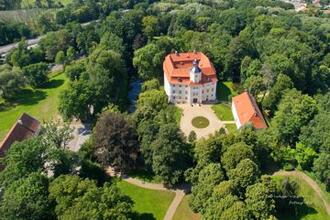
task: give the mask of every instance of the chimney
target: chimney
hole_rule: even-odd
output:
[[[179,55],[178,51],[175,51],[175,53],[178,57]]]

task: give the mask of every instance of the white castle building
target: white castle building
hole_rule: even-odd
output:
[[[168,96],[170,102],[175,103],[202,103],[211,102],[216,100],[216,95],[217,79],[216,72],[212,64],[206,55],[201,52],[197,52],[179,53],[178,52],[171,54],[167,55],[163,64],[164,76],[164,83],[165,91]]]

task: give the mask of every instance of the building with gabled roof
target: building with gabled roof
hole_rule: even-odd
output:
[[[3,140],[0,145],[0,157],[4,157],[5,154],[12,144],[18,141],[21,141],[36,135],[39,133],[40,127],[40,122],[36,119],[25,113],[23,113],[19,119],[17,121],[12,127]]]
[[[247,92],[243,92],[243,93],[232,98],[232,111],[235,121],[236,125],[238,129],[244,125],[251,123],[254,128],[259,129],[267,128],[267,125],[261,112],[254,98]]]
[[[165,91],[168,97],[170,102],[175,103],[200,103],[212,101],[216,101],[216,96],[217,78],[215,68],[206,55],[201,52],[194,52],[180,53],[176,52],[170,54],[166,56],[163,64],[164,78],[164,85]]]

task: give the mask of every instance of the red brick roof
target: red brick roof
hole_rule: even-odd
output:
[[[22,114],[22,115],[12,127],[3,140],[0,145],[0,157],[3,157],[12,144],[17,141],[21,141],[35,135],[38,131],[40,126],[40,122],[34,118],[25,113]]]
[[[194,84],[190,80],[190,71],[193,66],[193,62],[195,59],[199,61],[199,65],[198,65],[202,72],[202,81],[197,84],[202,84],[209,81],[216,82],[217,80],[215,68],[206,55],[201,52],[189,52],[185,53],[173,53],[166,56],[163,65],[163,69],[169,82],[171,83]]]
[[[267,128],[267,125],[259,108],[255,100],[248,92],[245,92],[235,97],[234,96],[232,100],[235,106],[240,123],[243,125],[247,123],[251,123],[255,128],[259,129],[263,128]]]

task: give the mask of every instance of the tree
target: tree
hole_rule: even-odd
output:
[[[163,37],[159,39],[154,43],[150,43],[134,52],[133,64],[137,69],[139,76],[144,80],[148,80],[154,78],[160,79],[162,76],[162,64],[166,55],[174,48],[175,48],[173,43],[169,38]]]
[[[196,134],[193,130],[189,133],[188,138],[188,140],[190,143],[195,142],[197,138]]]
[[[55,59],[55,63],[58,64],[64,64],[66,59],[65,54],[63,51],[58,51],[60,52],[57,52]]]
[[[23,73],[27,78],[30,85],[35,88],[40,87],[48,81],[48,76],[47,78],[48,70],[48,65],[45,63],[38,63],[36,64],[32,64],[24,67],[23,69]]]
[[[293,89],[287,91],[284,95],[280,102],[278,110],[275,115],[271,123],[271,128],[274,132],[275,136],[282,144],[289,145],[293,146],[299,137],[301,128],[306,125],[314,116],[317,111],[317,108],[315,100],[307,95],[303,95],[298,90]]]
[[[160,84],[158,80],[157,79],[153,79],[151,80],[150,80],[143,82],[141,90],[141,92],[145,92],[145,91],[154,89],[156,90],[160,90]]]
[[[251,160],[249,159],[245,159],[241,161],[240,161],[236,168],[231,170],[228,174],[230,180],[232,180],[234,185],[240,193],[244,194],[245,189],[250,185],[254,184],[257,179],[259,176],[259,170],[258,166]]]
[[[21,40],[18,45],[17,49],[14,50],[10,55],[10,63],[14,66],[18,67],[22,67],[27,65],[31,62],[31,58],[29,52],[27,48],[28,46],[26,41],[25,40]]]
[[[75,51],[73,47],[71,46],[70,45],[66,52],[66,61],[67,63],[71,63],[75,58]]]
[[[151,89],[153,90],[148,90],[142,93],[140,93],[137,103],[137,109],[135,113],[135,118],[139,121],[151,119],[153,120],[160,111],[164,109],[168,106],[168,98],[164,90],[159,90]]]
[[[42,140],[44,144],[51,145],[55,145],[56,147],[65,149],[66,148],[68,143],[71,139],[72,137],[71,135],[73,130],[68,123],[62,123],[58,120],[54,121],[55,120],[43,123],[42,127],[39,133],[39,134],[42,138]]]
[[[91,120],[92,114],[91,110],[92,108],[94,94],[90,86],[83,80],[78,80],[80,81],[75,81],[70,83],[69,88],[61,93],[60,96],[59,106],[58,108],[60,112],[66,121],[75,117],[83,121]]]
[[[153,159],[152,168],[155,174],[161,178],[166,185],[172,186],[177,183],[181,181],[185,170],[188,168],[191,163],[191,155],[189,145],[185,143],[183,135],[179,130],[175,124],[171,123],[162,126],[159,131],[155,140],[151,144],[153,151]]]
[[[147,17],[143,17],[142,21],[143,29],[144,34],[148,37],[149,40],[152,40],[152,38],[157,35],[158,35],[159,31],[159,29],[158,18],[154,16],[145,16]]]
[[[326,186],[327,190],[329,190],[330,188],[330,155],[327,153],[321,153],[318,158],[314,161],[313,171],[314,171],[318,179],[323,182]]]
[[[22,74],[19,70],[7,68],[3,70],[0,70],[0,96],[5,99],[9,99],[12,98],[17,95],[25,84],[25,82],[24,78]]]
[[[86,69],[85,65],[83,61],[78,61],[68,66],[66,66],[65,70],[65,74],[68,76],[71,81],[75,81],[80,79],[80,77],[86,70]]]
[[[132,202],[128,197],[121,194],[117,187],[114,186],[107,183],[102,187],[98,188],[93,180],[85,179],[81,179],[77,176],[63,175],[51,182],[49,188],[49,198],[56,202],[55,212],[56,212],[58,218],[63,219],[128,219],[132,214]]]
[[[275,209],[275,202],[273,198],[272,197],[272,191],[263,183],[257,183],[255,184],[247,187],[246,193],[246,197],[245,201],[247,210],[248,210],[253,214],[256,219],[269,219],[270,216],[274,213]]]
[[[190,200],[190,205],[194,211],[199,211],[197,212],[205,213],[207,208],[208,203],[206,201],[211,197],[213,192],[213,188],[217,186],[219,183],[225,179],[225,176],[221,166],[219,163],[211,163],[206,166],[199,172],[198,177],[197,183],[193,185],[192,190],[192,194]]]
[[[221,215],[220,220],[228,220],[226,219],[237,220],[250,219],[251,217],[251,215],[246,207],[245,203],[241,201],[237,201],[228,208],[229,209],[224,210],[222,214]]]
[[[138,156],[139,146],[137,138],[137,134],[134,126],[130,120],[126,119],[124,115],[109,112],[105,112],[99,119],[96,124],[94,131],[94,147],[95,145],[94,153],[100,163],[104,166],[113,166],[117,170],[123,172],[127,172],[133,169],[136,165],[137,160]]]
[[[303,144],[301,143],[297,143],[295,148],[294,151],[294,155],[300,167],[305,170],[311,170],[313,163],[314,159],[317,157],[317,153],[312,149],[314,148],[307,147]]]
[[[307,147],[314,149],[314,151],[319,152],[323,152],[330,153],[330,138],[329,133],[330,127],[330,123],[325,123],[329,121],[330,121],[330,116],[329,112],[325,111],[321,111],[323,112],[318,113],[306,126],[302,127],[300,136],[299,137],[300,142],[301,142]]]
[[[128,102],[127,93],[128,95],[128,75],[126,67],[124,62],[120,54],[112,50],[107,50],[101,47],[99,47],[93,51],[93,52],[88,58],[86,68],[87,77],[89,81],[88,84],[93,88],[93,92],[95,95],[94,104],[93,104],[95,113],[100,113],[104,107],[108,106],[111,103],[117,104],[120,108],[124,108]]]
[[[47,219],[51,219],[53,215],[51,207],[51,204],[48,199],[48,179],[43,175],[39,173],[32,173],[24,178],[18,180],[9,185],[5,190],[2,199],[0,209],[0,213],[3,219],[32,219],[31,218],[38,220]]]
[[[255,160],[253,152],[249,146],[242,142],[239,142],[229,147],[222,156],[221,158],[221,162],[225,170],[228,172],[233,169],[236,168],[237,164],[244,159],[248,159]]]
[[[280,101],[283,95],[289,89],[293,88],[293,84],[290,78],[287,76],[283,74],[279,74],[274,85],[270,90],[268,94],[264,99],[262,103],[263,108],[270,111],[271,115],[275,114],[274,113],[277,109],[278,104]]]

